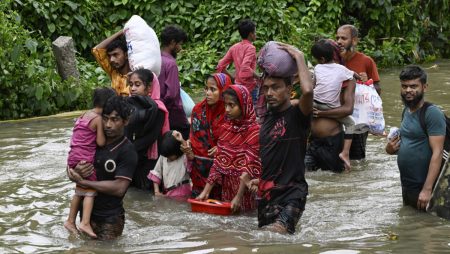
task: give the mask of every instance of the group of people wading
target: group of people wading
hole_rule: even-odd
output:
[[[65,227],[74,233],[81,231],[94,238],[111,239],[121,235],[124,227],[125,215],[122,200],[130,185],[157,195],[185,199],[189,197],[204,200],[211,198],[231,202],[233,212],[244,212],[258,209],[258,226],[277,232],[293,234],[305,208],[308,192],[305,170],[318,168],[340,172],[351,169],[350,159],[364,159],[367,130],[344,132],[342,124],[353,113],[355,78],[365,82],[371,78],[380,94],[379,77],[375,63],[371,58],[357,51],[358,31],[353,25],[344,25],[337,30],[336,41],[326,39],[315,42],[312,52],[318,63],[314,75],[308,70],[303,52],[290,45],[277,43],[274,52],[277,66],[260,64],[261,76],[256,70],[257,63],[268,63],[261,51],[258,57],[253,42],[256,38],[256,26],[250,19],[240,21],[238,28],[242,41],[232,46],[216,67],[217,72],[206,77],[204,89],[205,98],[194,107],[189,121],[182,107],[179,76],[176,58],[188,36],[182,29],[173,25],[165,27],[160,35],[162,64],[159,76],[146,69],[131,70],[127,58],[127,49],[121,30],[94,47],[92,51],[99,64],[111,78],[112,88],[97,88],[94,95],[94,108],[79,118],[73,131],[67,171],[69,178],[78,184]],[[300,98],[290,101],[294,83],[300,84]],[[82,214],[81,223],[77,229],[75,221],[78,211]],[[234,62],[235,74],[230,74],[226,68]],[[255,114],[255,107],[263,109],[261,114]],[[282,69],[294,69],[293,73],[286,71]],[[347,129],[352,129],[351,119]],[[278,57],[275,51],[284,53]]]

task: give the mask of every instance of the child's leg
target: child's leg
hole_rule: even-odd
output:
[[[64,226],[64,227],[72,233],[77,234],[78,234],[78,231],[76,227],[76,218],[81,201],[81,197],[77,195],[74,195],[71,201],[68,219],[65,221]]]
[[[94,203],[94,196],[85,196],[83,202],[83,214],[81,222],[79,226],[80,230],[85,233],[89,235],[91,237],[96,238],[97,236],[94,232],[90,224],[91,215]]]
[[[355,124],[354,119],[350,116],[349,116],[342,118],[338,119],[339,122],[343,124],[346,128],[344,138],[344,142],[343,149],[339,156],[343,161],[344,162],[345,170],[347,171],[351,169],[350,158],[349,159],[350,150],[352,142],[353,135]]]

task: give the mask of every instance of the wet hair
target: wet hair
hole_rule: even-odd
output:
[[[161,42],[162,46],[168,46],[173,41],[175,41],[175,43],[186,42],[187,40],[187,35],[183,29],[175,25],[169,25],[165,27],[161,33]]]
[[[167,132],[163,135],[162,140],[160,146],[160,154],[165,157],[169,157],[170,156],[175,155],[179,157],[184,154],[183,153],[180,148],[181,142],[175,139],[176,138],[172,135],[173,131],[172,130]]]
[[[352,39],[353,38],[358,37],[359,35],[358,29],[353,25],[347,24],[340,26],[339,29],[350,29]]]
[[[154,77],[153,73],[149,70],[144,68],[141,68],[137,69],[130,74],[130,76],[131,78],[131,75],[136,74],[141,81],[143,82],[146,87],[150,87],[152,84]]]
[[[124,120],[128,120],[131,114],[133,107],[128,103],[124,97],[116,95],[117,96],[110,97],[106,102],[103,108],[103,115],[108,115],[112,113],[114,111],[116,111],[119,116]]]
[[[326,39],[320,39],[313,45],[311,49],[311,53],[313,57],[319,60],[322,58],[324,59],[326,63],[327,63],[333,60],[334,50],[333,45]]]
[[[108,99],[116,95],[116,93],[112,88],[108,87],[99,87],[101,88],[96,88],[93,93],[93,106],[103,108],[104,105]]]
[[[250,33],[257,31],[256,30],[256,26],[254,22],[252,20],[248,19],[244,19],[240,21],[238,25],[238,30],[240,35],[242,39],[247,39]]]
[[[408,65],[410,66],[406,66],[401,72],[399,76],[400,80],[403,81],[407,81],[416,79],[420,78],[419,79],[422,84],[426,84],[427,82],[427,75],[424,69],[419,66],[415,65]]]
[[[227,95],[231,96],[233,101],[242,109],[242,107],[239,100],[238,96],[235,90],[231,88],[229,88],[223,92],[222,95],[224,98],[226,94]]]
[[[106,46],[106,50],[108,53],[116,49],[116,48],[120,48],[126,55],[128,51],[128,50],[126,41],[124,36],[120,36],[114,40]]]

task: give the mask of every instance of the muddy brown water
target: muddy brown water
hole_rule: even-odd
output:
[[[367,157],[364,161],[353,162],[353,171],[347,174],[336,174],[320,171],[305,174],[310,187],[306,209],[294,235],[285,236],[257,229],[256,213],[225,217],[191,213],[189,204],[156,197],[131,188],[125,197],[126,223],[123,236],[114,241],[103,242],[72,236],[64,229],[63,223],[68,214],[68,208],[74,185],[67,179],[64,171],[68,149],[68,144],[75,115],[67,116],[49,117],[13,122],[0,122],[0,253],[123,253],[320,253],[450,253],[450,222],[431,215],[402,206],[399,176],[395,156],[389,156],[384,153],[385,138],[369,136]],[[426,94],[426,99],[440,105],[450,116],[450,60],[444,60],[426,65],[429,75],[429,90]],[[381,72],[384,111],[387,127],[399,125],[402,108],[399,92],[398,68]]]

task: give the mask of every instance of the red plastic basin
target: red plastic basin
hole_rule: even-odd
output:
[[[225,202],[211,199],[205,200],[207,201],[202,201],[194,199],[188,199],[188,201],[191,205],[192,212],[196,212],[212,214],[221,215],[231,215],[231,203],[229,202]]]

